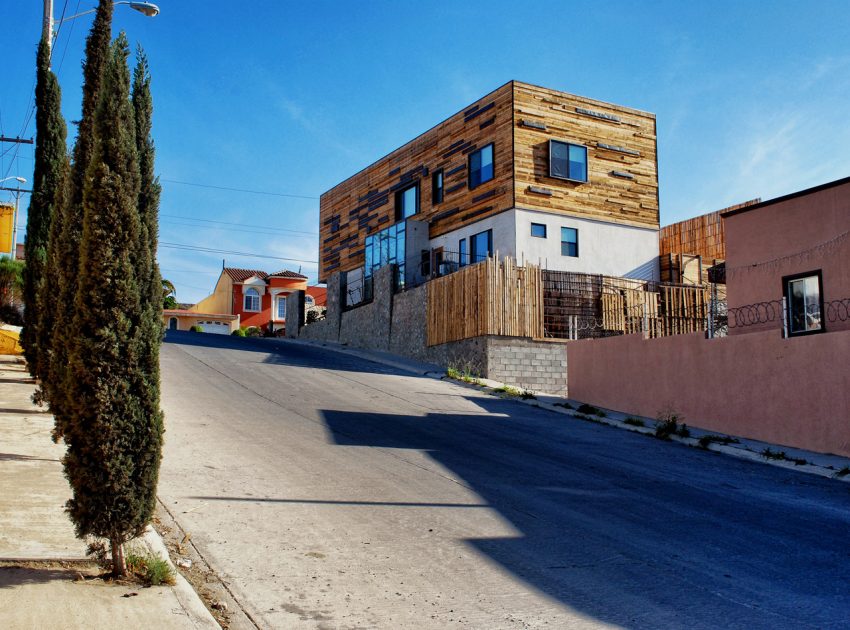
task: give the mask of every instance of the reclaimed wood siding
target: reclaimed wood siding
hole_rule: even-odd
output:
[[[319,279],[324,282],[330,273],[354,269],[364,264],[364,239],[395,222],[395,192],[418,180],[420,187],[420,213],[412,218],[430,222],[430,236],[435,237],[477,220],[512,207],[512,84],[508,83],[323,194],[320,200],[320,252]],[[492,142],[494,145],[494,179],[470,190],[468,186],[468,155]],[[440,204],[432,204],[431,174],[440,169],[444,172],[444,198]]]
[[[515,140],[515,206],[634,226],[659,228],[658,183],[656,149],[656,122],[653,114],[526,84],[515,82],[514,98]],[[549,139],[587,146],[588,152],[588,183],[578,183],[549,177]]]

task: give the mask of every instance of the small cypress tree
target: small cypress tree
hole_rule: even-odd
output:
[[[43,38],[39,45],[37,59],[37,79],[35,96],[36,114],[36,140],[33,188],[26,227],[24,285],[23,296],[25,308],[23,333],[21,339],[30,374],[43,382],[48,376],[48,356],[52,329],[46,320],[54,305],[40,302],[41,290],[47,265],[47,249],[57,190],[60,184],[66,159],[66,126],[61,111],[61,92],[59,84],[50,67],[50,51],[47,40]]]
[[[56,251],[47,274],[56,274],[56,292],[50,295],[50,301],[68,308],[73,308],[77,289],[79,265],[79,255],[83,210],[82,204],[84,187],[94,147],[94,122],[104,67],[110,54],[111,26],[113,11],[113,0],[100,0],[92,27],[86,42],[82,111],[70,170],[65,181],[66,190],[62,191],[64,208],[59,226],[61,230],[52,244]],[[56,424],[53,438],[60,439],[69,420],[67,416],[73,403],[74,384],[68,368],[70,348],[74,340],[68,317],[55,319],[52,332],[48,377],[49,385],[44,389]]]
[[[141,242],[143,231],[139,211],[140,179],[134,110],[130,102],[130,77],[127,65],[128,49],[123,32],[113,45],[105,71],[93,129],[95,141],[83,197],[83,229],[80,247],[80,271],[72,333],[75,341],[70,353],[70,371],[74,388],[72,415],[65,437],[69,447],[63,463],[74,493],[67,506],[79,537],[94,535],[111,540],[114,574],[126,574],[122,544],[141,533],[153,514],[162,442],[162,418],[158,408],[158,372],[155,387],[150,368],[150,325],[142,289],[150,280],[151,270],[136,268],[150,244]]]

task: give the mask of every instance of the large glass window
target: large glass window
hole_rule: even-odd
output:
[[[579,255],[578,240],[578,230],[574,228],[561,227],[561,252],[563,256],[578,257]]]
[[[389,264],[395,264],[397,268],[396,287],[404,287],[405,271],[405,242],[406,226],[404,222],[400,222],[386,228],[377,233],[367,237],[365,243],[365,250],[364,279],[367,286],[367,293],[371,297],[372,278],[375,270]]]
[[[557,178],[583,182],[587,182],[587,148],[583,146],[554,140],[550,140],[550,176]]]
[[[247,288],[244,292],[244,311],[258,312],[261,310],[260,305],[260,294],[255,288]]]
[[[444,192],[444,177],[443,170],[439,169],[432,174],[432,205],[440,204],[443,200]]]
[[[784,291],[787,307],[788,335],[799,335],[823,331],[821,292],[821,276],[819,271],[784,278]]]
[[[397,192],[395,197],[396,203],[396,220],[399,221],[419,213],[419,187],[418,183]]]
[[[471,261],[473,263],[479,262],[492,255],[492,230],[486,230],[470,237]]]
[[[466,266],[469,262],[467,248],[467,241],[465,238],[459,240],[458,249],[459,266]]]
[[[469,154],[469,188],[472,189],[494,178],[494,146],[492,143],[476,151]]]

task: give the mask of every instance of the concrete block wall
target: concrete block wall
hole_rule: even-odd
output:
[[[563,395],[567,395],[567,343],[543,341],[538,341],[522,338],[492,336],[487,338],[488,342],[487,356],[488,370],[488,378],[532,390]]]

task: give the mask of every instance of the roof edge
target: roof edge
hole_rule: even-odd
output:
[[[846,184],[850,184],[850,177],[846,177],[841,179],[791,193],[752,205],[732,210],[721,212],[721,217],[725,218],[754,210],[778,203],[787,201],[826,190]]]

